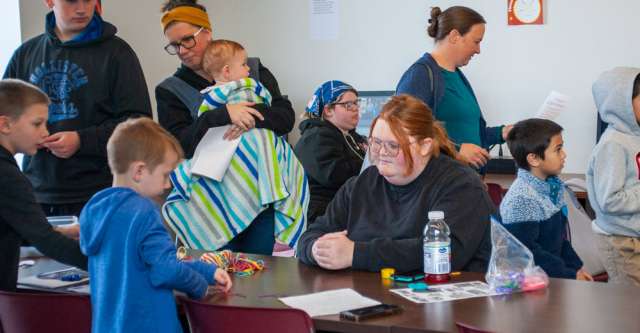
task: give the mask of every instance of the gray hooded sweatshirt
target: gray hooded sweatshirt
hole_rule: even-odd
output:
[[[640,68],[619,68],[602,73],[593,85],[593,94],[596,106],[601,117],[609,125],[591,155],[586,176],[589,200],[596,214],[596,219],[594,223],[594,230],[614,235],[634,237],[640,237],[640,128],[634,114],[632,103],[632,96],[634,80],[640,73]]]

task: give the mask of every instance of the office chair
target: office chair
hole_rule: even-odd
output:
[[[180,297],[180,301],[184,305],[191,332],[192,333],[220,332],[233,333],[310,333],[314,332],[313,324],[310,317],[303,310],[284,308],[280,309],[268,308],[243,307],[211,304]]]
[[[492,333],[492,332],[479,329],[470,325],[465,324],[460,322],[456,322],[455,324],[458,329],[458,333]]]

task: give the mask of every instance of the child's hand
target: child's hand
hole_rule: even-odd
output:
[[[48,148],[51,152],[51,153],[57,157],[65,159],[70,157],[78,151],[80,147],[80,140],[78,132],[72,131],[65,131],[63,132],[59,132],[52,134],[46,138],[42,144],[42,146]]]
[[[576,272],[576,280],[587,281],[594,281],[593,277],[582,268]]]
[[[54,227],[54,230],[60,233],[69,238],[73,239],[78,240],[79,238],[80,227],[78,223],[72,223],[74,224],[64,225]]]
[[[231,141],[236,139],[240,137],[245,131],[241,128],[235,125],[231,125],[225,133],[223,137],[223,139]]]
[[[237,104],[227,104],[227,110],[232,123],[233,124],[239,127],[243,130],[246,131],[255,127],[255,118],[262,120],[265,118],[256,110],[250,107],[256,103],[242,102]]]
[[[214,274],[214,280],[216,281],[216,285],[213,287],[224,292],[228,292],[231,289],[232,283],[231,279],[229,275],[225,270],[218,268],[217,268]]]

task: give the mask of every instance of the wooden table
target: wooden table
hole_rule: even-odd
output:
[[[337,315],[312,318],[317,330],[343,332],[456,332],[455,321],[461,322],[494,332],[640,332],[640,318],[636,302],[640,299],[640,288],[557,279],[552,279],[548,289],[534,292],[429,304],[416,304],[389,292],[390,288],[403,286],[381,280],[379,274],[359,271],[328,271],[305,265],[292,258],[282,258],[250,255],[265,259],[266,269],[250,277],[234,277],[232,291],[230,295],[215,294],[207,300],[212,303],[232,305],[277,308],[286,307],[276,298],[341,288],[351,288],[364,295],[384,303],[397,304],[403,307],[403,312],[396,315],[369,320],[359,323],[340,320]],[[451,282],[459,282],[471,280],[481,280],[484,276],[474,273],[465,273]],[[20,270],[21,277],[39,272],[40,261],[35,268]],[[50,264],[47,269],[54,268]]]
[[[292,258],[280,258],[266,257],[267,270],[250,277],[234,279],[233,293],[230,298],[218,295],[211,298],[211,302],[230,305],[270,307],[285,307],[276,298],[341,288],[351,288],[364,295],[384,303],[401,305],[404,310],[401,314],[356,323],[340,320],[337,315],[325,316],[314,318],[315,329],[340,332],[456,332],[455,322],[459,321],[487,330],[498,332],[640,332],[640,319],[636,301],[640,298],[640,288],[558,279],[552,279],[548,289],[541,291],[502,296],[486,297],[424,305],[411,302],[392,293],[387,289],[406,285],[395,286],[380,279],[380,274],[358,271],[328,271],[305,265]],[[451,282],[459,282],[473,280],[483,280],[483,275],[475,273],[466,273]]]

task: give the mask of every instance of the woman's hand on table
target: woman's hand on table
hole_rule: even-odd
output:
[[[347,237],[347,230],[343,231],[326,234],[316,240],[312,247],[312,254],[319,266],[328,269],[336,270],[351,267],[353,259],[354,249],[355,243]]]

